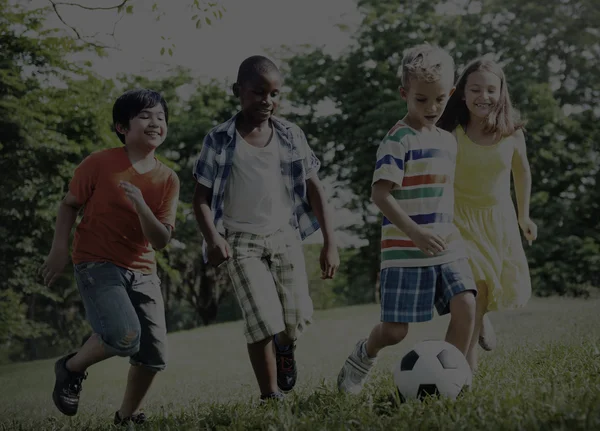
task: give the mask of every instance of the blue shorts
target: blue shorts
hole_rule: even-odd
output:
[[[87,319],[94,332],[101,338],[105,351],[112,355],[130,357],[130,364],[147,367],[153,371],[161,371],[166,367],[167,353],[167,335],[164,305],[159,279],[156,274],[142,274],[120,267],[108,262],[90,262],[74,265],[75,277],[86,312]]]
[[[476,295],[477,291],[472,272],[467,259],[461,259],[444,264],[422,267],[403,267],[385,268],[381,270],[380,278],[381,300],[381,321],[405,323],[414,322],[422,322],[432,320],[434,306],[440,316],[449,313],[449,303],[454,296],[465,291],[472,291]]]

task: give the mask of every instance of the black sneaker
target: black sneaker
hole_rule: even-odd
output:
[[[297,378],[297,373],[296,362],[294,356],[294,352],[296,347],[294,344],[285,351],[281,351],[275,342],[277,370],[277,383],[280,390],[285,393],[291,391],[295,386]]]
[[[280,401],[280,402],[285,400],[285,397],[283,393],[278,392],[274,392],[269,394],[260,396],[260,403],[265,406],[268,402],[273,401]]]
[[[72,353],[56,361],[55,366],[55,384],[52,396],[54,403],[60,412],[68,416],[73,416],[77,413],[81,390],[82,390],[82,381],[87,378],[87,373],[78,373],[67,370],[66,365],[67,361],[77,353]]]
[[[136,414],[130,416],[125,418],[121,418],[118,410],[114,417],[114,425],[127,425],[131,423],[138,425],[145,423],[147,419],[145,414],[143,412]]]

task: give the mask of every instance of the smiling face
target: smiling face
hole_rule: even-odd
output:
[[[152,107],[145,108],[141,111],[129,121],[129,126],[125,127],[118,125],[118,129],[125,137],[125,146],[132,146],[149,151],[157,148],[163,143],[167,135],[168,130],[165,113],[162,105],[160,103]]]
[[[464,100],[471,116],[477,119],[485,119],[495,111],[501,96],[502,82],[500,78],[495,74],[491,72],[483,70],[479,70],[470,74],[467,79],[464,92]]]
[[[268,120],[275,112],[279,104],[282,82],[281,74],[277,70],[273,70],[266,73],[257,74],[239,86],[237,90],[243,114],[251,123],[261,123]]]

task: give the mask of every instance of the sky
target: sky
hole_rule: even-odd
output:
[[[300,49],[304,45],[318,46],[334,56],[341,53],[351,42],[350,33],[341,31],[336,25],[342,23],[353,29],[359,24],[360,16],[353,0],[213,0],[226,8],[221,20],[212,19],[212,13],[207,14],[212,20],[212,26],[204,25],[198,30],[190,17],[199,12],[192,10],[193,0],[158,0],[158,11],[152,11],[152,0],[132,1],[133,13],[119,16],[115,11],[89,11],[73,6],[59,6],[60,15],[68,24],[77,28],[82,35],[95,35],[93,41],[116,47],[107,51],[107,57],[101,59],[89,54],[78,58],[92,61],[95,72],[106,78],[112,78],[119,74],[137,74],[153,78],[169,75],[169,69],[179,65],[189,68],[193,74],[203,79],[213,79],[230,83],[235,78],[239,64],[248,56],[257,54],[268,55],[285,45],[293,50]],[[334,227],[361,222],[360,215],[342,208],[345,198],[335,202]],[[340,246],[355,246],[365,243],[337,228],[336,236]],[[87,6],[120,4],[120,0],[73,0],[72,2]],[[66,34],[74,35],[54,14],[50,14],[47,23],[49,27],[65,29]],[[321,243],[323,239],[320,231],[307,239],[304,243]],[[49,0],[30,0],[29,7],[49,6]],[[173,56],[159,54],[162,47],[169,47],[175,44]],[[323,179],[328,191],[333,187],[331,181]],[[157,22],[155,17],[162,12],[161,19]],[[108,36],[114,29],[114,36]]]
[[[340,53],[350,43],[350,35],[339,30],[335,24],[342,23],[355,26],[360,18],[353,0],[213,0],[226,8],[221,20],[214,19],[211,12],[207,16],[213,21],[211,26],[204,24],[198,30],[190,17],[200,12],[193,9],[193,0],[157,0],[158,10],[153,12],[151,0],[135,0],[128,4],[133,5],[133,14],[122,16],[120,21],[116,11],[88,11],[72,6],[59,6],[59,11],[67,23],[78,28],[85,35],[95,35],[96,40],[112,46],[116,45],[119,50],[109,50],[108,57],[100,60],[91,56],[97,73],[108,78],[120,73],[130,73],[154,76],[167,73],[169,67],[179,65],[187,67],[197,76],[229,81],[236,75],[237,68],[243,59],[254,54],[269,54],[269,50],[278,49],[283,45],[297,47],[306,44],[320,46],[333,55]],[[121,0],[73,0],[82,5],[91,6],[118,4]],[[159,54],[163,46],[170,47],[172,42],[175,46],[173,56]],[[50,15],[48,25],[65,29],[56,16]],[[31,5],[50,5],[49,0],[32,0]],[[114,38],[107,36],[118,20]],[[156,16],[163,11],[160,21],[156,21]]]

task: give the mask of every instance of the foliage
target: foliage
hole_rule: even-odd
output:
[[[368,199],[376,147],[388,128],[406,113],[398,93],[397,71],[404,48],[423,41],[438,43],[450,50],[460,70],[471,58],[491,52],[504,64],[513,100],[527,121],[527,143],[533,178],[532,216],[540,227],[539,239],[527,250],[535,292],[539,295],[590,295],[599,284],[600,226],[597,216],[600,194],[598,103],[600,92],[598,79],[600,35],[596,28],[600,13],[592,0],[560,1],[552,8],[515,0],[382,2],[363,0],[357,2],[364,17],[351,48],[335,59],[318,48],[289,58],[284,67],[294,113],[285,116],[301,125],[323,163],[321,176],[336,181],[335,200],[347,199],[346,209],[362,216],[362,222],[346,229],[367,242],[364,247],[341,249],[342,265],[334,281],[321,281],[318,263],[320,245],[304,246],[311,295],[316,309],[378,301],[380,215]],[[239,108],[227,89],[217,82],[199,82],[186,70],[174,68],[170,75],[155,81],[131,75],[108,81],[97,77],[88,65],[81,68],[66,59],[89,48],[101,54],[102,48],[45,28],[46,9],[27,10],[8,0],[0,0],[0,190],[3,200],[0,210],[0,257],[0,360],[42,359],[75,347],[89,329],[70,267],[51,291],[42,285],[36,271],[50,249],[57,209],[76,165],[93,150],[121,145],[111,128],[111,110],[114,99],[125,88],[145,86],[163,92],[171,110],[169,136],[157,156],[179,174],[182,186],[175,237],[171,244],[157,255],[170,332],[241,318],[226,272],[205,266],[201,257],[201,239],[191,208],[194,185],[191,172],[206,132],[229,117]],[[132,13],[130,1],[125,0],[119,13]],[[81,7],[54,2],[59,8]]]
[[[2,70],[0,74],[0,169],[3,173],[0,191],[3,197],[3,204],[0,208],[1,229],[3,241],[0,247],[3,262],[0,272],[3,293],[0,308],[10,310],[10,314],[3,314],[3,323],[0,329],[0,342],[5,342],[14,337],[25,341],[43,335],[52,336],[57,328],[56,321],[63,319],[77,327],[81,326],[81,319],[74,311],[77,307],[74,301],[78,294],[65,279],[60,281],[55,289],[49,290],[40,284],[36,272],[52,240],[54,219],[57,207],[65,191],[66,180],[82,153],[94,146],[105,146],[110,144],[107,111],[101,102],[112,83],[98,81],[86,71],[77,68],[64,60],[63,52],[73,52],[78,49],[71,40],[57,37],[54,32],[41,30],[42,16],[39,11],[27,12],[2,0],[0,4],[0,38]],[[40,319],[37,310],[54,308],[58,302],[61,307]]]
[[[358,281],[351,289],[356,294],[362,289],[372,290],[376,285],[378,270],[379,217],[370,202],[370,185],[377,146],[385,133],[407,111],[397,92],[399,84],[397,73],[404,49],[421,42],[436,43],[448,49],[455,59],[459,70],[470,60],[480,55],[493,54],[505,67],[512,99],[527,121],[528,152],[533,176],[532,216],[540,228],[539,240],[528,251],[536,292],[543,295],[551,292],[584,294],[598,281],[597,250],[599,246],[596,218],[587,216],[595,213],[598,147],[597,102],[600,95],[596,76],[600,63],[598,52],[600,34],[595,27],[599,14],[597,7],[589,0],[561,2],[553,9],[529,2],[488,0],[479,2],[445,1],[382,2],[364,0],[357,3],[365,15],[351,48],[337,59],[319,49],[289,58],[287,84],[294,90],[290,99],[302,114],[294,119],[302,125],[321,154],[329,161],[325,169],[353,195],[347,206],[363,214],[364,224],[354,228],[355,233],[369,241],[354,257],[348,268],[352,280]],[[334,106],[334,113],[322,116],[316,109],[324,104]],[[575,109],[571,115],[566,115],[564,108]],[[364,298],[373,297],[365,291]]]
[[[83,28],[72,23],[70,19],[64,17],[65,13],[73,10],[84,11],[88,13],[101,14],[112,13],[115,17],[111,32],[106,34],[114,39],[116,30],[119,23],[126,15],[131,15],[138,9],[139,4],[136,8],[134,0],[119,0],[112,5],[90,6],[75,2],[68,2],[49,0],[50,5],[45,10],[55,15],[68,32],[74,41],[86,47],[95,49],[97,53],[101,55],[105,53],[107,49],[114,49],[119,47],[102,42],[97,34],[86,34]],[[194,24],[195,28],[199,29],[206,25],[211,26],[214,20],[221,20],[226,9],[219,1],[201,0],[190,0],[187,6],[190,14],[190,19]],[[151,11],[156,21],[160,21],[166,14],[165,8],[166,4],[153,0],[151,7]],[[160,49],[160,54],[172,56],[176,46],[170,42],[170,38],[162,36],[163,44]]]

